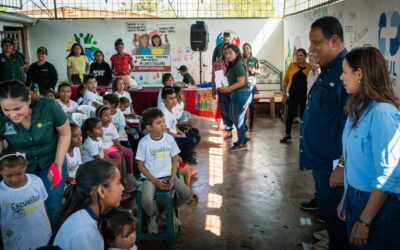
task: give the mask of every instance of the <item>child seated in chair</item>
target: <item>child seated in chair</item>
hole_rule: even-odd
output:
[[[71,99],[72,92],[70,83],[64,82],[58,86],[58,91],[59,99],[56,99],[56,100],[60,105],[64,112],[68,115],[69,115],[75,112],[78,107],[78,103],[72,100]]]
[[[143,116],[144,123],[149,133],[140,140],[136,158],[143,183],[142,186],[142,205],[144,210],[149,217],[148,224],[148,233],[158,233],[158,225],[157,221],[156,210],[153,206],[153,200],[156,190],[170,190],[175,189],[178,197],[176,207],[183,205],[192,197],[192,192],[184,183],[177,179],[176,174],[180,158],[179,157],[180,151],[173,137],[167,133],[167,129],[163,113],[158,108],[149,108],[144,111]],[[180,224],[179,220],[174,214],[174,224]]]

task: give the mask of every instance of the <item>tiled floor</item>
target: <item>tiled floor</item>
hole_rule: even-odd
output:
[[[201,130],[202,141],[198,149],[197,179],[193,183],[193,191],[200,196],[199,204],[194,207],[184,206],[181,210],[180,216],[183,224],[183,229],[178,238],[178,249],[190,250],[201,249],[284,249],[288,250],[297,249],[303,249],[302,242],[312,243],[312,231],[323,227],[311,214],[301,211],[297,205],[302,201],[313,197],[313,182],[310,172],[301,172],[298,168],[298,124],[294,125],[293,133],[294,139],[291,144],[280,144],[279,139],[283,135],[284,127],[283,123],[278,119],[274,122],[270,119],[265,106],[260,104],[257,108],[257,118],[255,124],[255,132],[251,132],[251,140],[248,144],[248,151],[241,151],[232,153],[228,152],[229,142],[223,142],[223,132],[218,130],[217,125],[212,121],[203,118],[197,120],[196,127]],[[167,244],[158,242],[143,242],[141,249],[167,249]],[[300,218],[311,218],[312,225],[301,225]]]

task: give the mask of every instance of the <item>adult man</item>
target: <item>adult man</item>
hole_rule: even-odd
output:
[[[343,109],[349,97],[344,88],[343,83],[340,79],[342,68],[342,63],[347,52],[343,43],[343,30],[339,21],[333,17],[324,17],[317,20],[311,25],[311,29],[309,35],[311,53],[315,53],[319,60],[321,67],[321,73],[310,90],[301,128],[300,145],[300,168],[312,170],[317,192],[317,201],[322,215],[325,220],[329,237],[329,248],[332,250],[344,250],[349,248],[345,224],[337,216],[336,209],[341,199],[343,192],[343,168],[337,167],[333,172],[333,161],[340,158],[342,151],[342,147],[341,138],[346,118]]]
[[[215,49],[214,50],[212,58],[212,64],[214,64],[218,58],[220,58],[222,54],[222,45],[225,43],[231,43],[231,37],[229,32],[224,32],[223,35],[223,42],[221,44],[217,45]]]
[[[196,84],[193,78],[188,71],[188,68],[184,65],[182,65],[177,69],[183,78],[182,82],[187,85],[190,85],[195,86]]]
[[[12,40],[6,38],[1,41],[2,54],[1,52],[0,57],[0,81],[3,81],[13,79],[21,80],[21,76],[22,72],[21,68],[23,64],[24,63],[20,57],[14,54],[12,54],[13,46]]]

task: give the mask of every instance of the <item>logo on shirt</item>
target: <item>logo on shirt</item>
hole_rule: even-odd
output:
[[[149,151],[152,158],[156,160],[167,158],[170,154],[169,155],[170,149],[167,147],[162,147],[158,149],[150,149]]]
[[[13,135],[18,133],[16,132],[13,124],[11,123],[6,123],[5,126],[6,128],[5,135]]]

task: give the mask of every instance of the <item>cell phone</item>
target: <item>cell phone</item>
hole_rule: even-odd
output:
[[[60,183],[62,179],[62,176],[58,169],[57,165],[54,162],[50,167],[48,171],[49,173],[51,172],[53,176],[52,181],[53,185],[57,187]]]

